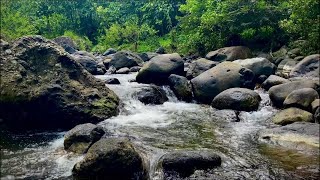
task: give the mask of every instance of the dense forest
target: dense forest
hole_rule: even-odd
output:
[[[83,0],[79,1],[55,0],[1,0],[1,35],[7,39],[14,39],[26,35],[38,34],[49,38],[53,38],[64,35],[73,38],[82,49],[93,51],[102,52],[110,47],[121,49],[127,49],[138,52],[149,51],[154,51],[157,47],[162,46],[170,52],[174,51],[184,54],[198,53],[202,54],[217,48],[234,45],[244,45],[267,52],[299,39],[307,40],[305,51],[309,53],[317,51],[319,47],[319,0],[164,0],[160,1],[152,0],[135,1],[131,0],[116,0],[112,1],[102,0]]]

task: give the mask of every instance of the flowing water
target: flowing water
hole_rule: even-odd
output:
[[[161,156],[167,152],[179,150],[196,150],[217,152],[222,158],[222,166],[209,171],[196,171],[189,179],[319,179],[318,168],[318,155],[308,154],[273,146],[266,145],[258,142],[256,134],[259,130],[272,127],[270,119],[277,110],[271,107],[268,95],[262,90],[256,90],[262,98],[259,110],[255,112],[242,112],[238,113],[228,110],[216,110],[206,105],[178,101],[172,92],[168,87],[162,86],[170,100],[162,105],[145,105],[136,99],[133,94],[147,85],[133,82],[136,74],[127,75],[111,75],[97,76],[100,80],[115,77],[120,80],[121,85],[106,85],[119,96],[122,101],[122,107],[119,115],[104,121],[98,124],[116,136],[124,136],[130,138],[137,148],[149,162],[150,179],[156,180],[164,177],[157,165]],[[57,132],[17,134],[11,134],[2,130],[1,135],[1,179],[71,179],[71,171],[75,163],[81,160],[83,156],[65,152],[63,148],[63,136],[65,132]],[[175,177],[165,177],[169,179],[178,179]]]

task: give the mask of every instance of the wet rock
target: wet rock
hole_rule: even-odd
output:
[[[318,92],[311,88],[303,88],[301,89],[295,90],[290,93],[286,98],[283,104],[284,104],[285,107],[297,107],[306,110],[311,110],[311,103],[315,100],[319,98]]]
[[[110,62],[110,66],[114,66],[117,70],[125,67],[130,68],[136,66],[141,66],[143,62],[143,60],[137,55],[128,51],[122,51],[115,53]]]
[[[276,124],[280,125],[284,125],[291,124],[295,122],[313,122],[313,115],[310,113],[306,111],[302,110],[298,108],[288,108],[277,113],[273,118],[273,122]]]
[[[302,80],[304,81],[299,81],[291,82],[274,86],[270,88],[268,92],[271,100],[274,106],[275,105],[277,107],[282,107],[284,101],[287,97],[292,91],[304,88],[311,88],[315,89],[317,88],[317,84],[314,81],[310,80]]]
[[[151,59],[151,60],[144,64],[144,65],[139,72],[136,78],[137,82],[142,83],[146,83],[148,84],[153,83],[159,85],[167,84],[168,82],[168,77],[172,74],[183,75],[184,73],[184,63],[179,54],[175,53],[173,54],[165,54],[157,56]]]
[[[98,68],[97,67],[96,73],[93,75],[104,75],[106,71],[104,69]]]
[[[113,54],[114,54],[118,51],[112,48],[110,48],[106,50],[103,54],[103,56],[107,56]]]
[[[206,55],[206,59],[214,61],[222,62],[223,61],[232,61],[240,59],[244,59],[251,58],[252,56],[251,50],[247,47],[241,46],[234,46],[232,47],[227,47],[223,48],[210,52]]]
[[[250,58],[252,59],[237,60],[233,62],[238,63],[244,67],[248,68],[249,69],[254,72],[254,73],[257,78],[262,75],[270,76],[270,75],[274,73],[275,69],[275,65],[271,63],[268,59],[264,58]]]
[[[288,83],[290,82],[289,80],[275,75],[271,75],[262,83],[262,87],[267,90],[268,90],[272,87],[276,85]]]
[[[147,53],[143,53],[139,54],[139,55],[144,62],[146,62],[153,58],[154,57],[159,55],[160,54],[149,52],[145,52]]]
[[[168,79],[169,79],[169,83],[170,87],[173,91],[179,100],[185,101],[187,102],[191,102],[192,100],[192,89],[190,84],[186,78],[182,76],[171,74],[173,75],[170,75]]]
[[[289,78],[289,75],[290,73],[298,63],[298,61],[291,59],[285,58],[287,59],[282,60],[279,64],[276,71],[276,75],[278,75],[282,77]]]
[[[319,128],[320,130],[319,124],[304,122],[295,122],[295,123],[284,126],[271,129],[267,129],[260,131],[259,135],[259,139],[262,141],[266,141],[270,143],[278,144],[289,148],[302,150],[306,148],[302,145],[306,145],[312,147],[319,148]]]
[[[105,138],[98,141],[91,146],[83,160],[77,163],[74,167],[72,171],[73,177],[75,179],[97,179],[95,180],[114,179],[129,180],[131,179],[144,180],[148,179],[145,166],[141,157],[137,152],[130,141],[128,139],[112,138],[105,139]]]
[[[110,66],[106,73],[107,74],[111,75],[109,74],[115,74],[117,70],[114,66]]]
[[[60,37],[58,37],[52,40],[55,42],[59,45],[65,49],[65,51],[66,51],[71,54],[76,52],[77,50],[77,46],[71,38],[64,36]]]
[[[191,63],[189,69],[187,70],[186,77],[189,79],[195,78],[196,77],[202,73],[210,69],[218,64],[218,62],[211,61],[204,58],[201,58]]]
[[[290,73],[290,77],[319,77],[319,74],[320,54],[316,54],[305,57],[302,61],[301,61],[292,69]]]
[[[163,47],[159,47],[156,51],[155,53],[160,54],[166,54],[165,49]]]
[[[232,88],[224,91],[219,94],[213,99],[212,104],[213,107],[219,109],[230,109],[240,111],[253,111],[258,109],[261,98],[258,93],[252,90],[243,88]]]
[[[130,69],[126,67],[122,68],[116,71],[116,74],[126,74],[130,73]]]
[[[130,68],[130,72],[137,72],[142,68],[139,66],[135,66]]]
[[[168,101],[168,99],[163,89],[160,88],[156,86],[152,86],[144,88],[135,94],[138,100],[145,104],[151,104],[155,105],[162,104],[167,101]]]
[[[72,55],[76,61],[80,63],[87,71],[94,75],[97,75],[97,70],[98,66],[96,61],[92,57],[84,55]]]
[[[88,123],[84,124],[78,125],[66,133],[64,137],[64,149],[71,152],[80,153],[86,153],[89,148],[92,144],[100,139],[105,133],[105,132],[102,128],[90,123]]]
[[[216,96],[223,91],[230,88],[239,87],[252,87],[252,82],[254,77],[254,73],[250,70],[236,63],[230,62],[224,62],[216,66],[194,78],[191,81],[192,86],[194,95],[197,101],[204,103],[210,104],[215,96]]]
[[[312,102],[311,106],[312,108],[312,112],[315,112],[318,107],[319,109],[320,105],[320,99],[316,99]]]
[[[5,124],[13,129],[68,129],[72,128],[78,124],[89,123],[96,123],[106,119],[117,114],[118,110],[119,99],[112,91],[107,88],[103,82],[98,80],[87,71],[74,59],[59,46],[55,43],[40,36],[28,36],[17,40],[13,44],[12,50],[14,55],[3,56],[1,75],[0,108],[0,119],[3,119]],[[25,68],[17,61],[24,61],[30,68]]]
[[[166,154],[161,158],[160,162],[160,166],[162,167],[165,177],[170,175],[173,174],[177,174],[181,177],[186,178],[184,177],[188,177],[193,174],[195,170],[205,170],[212,169],[216,167],[221,165],[221,158],[219,155],[212,153],[200,151],[188,151],[186,152],[175,152]]]
[[[116,78],[112,78],[108,79],[105,81],[107,85],[108,84],[120,84],[120,81]]]

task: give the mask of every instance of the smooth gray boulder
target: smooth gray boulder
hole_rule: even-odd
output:
[[[302,81],[296,81],[278,85],[271,87],[268,92],[271,100],[274,106],[275,105],[277,107],[282,107],[284,101],[287,97],[292,91],[304,88],[311,88],[316,89],[317,87],[317,83],[311,80],[304,80]]]
[[[130,69],[126,67],[122,68],[116,71],[116,74],[126,74],[130,73]]]
[[[95,59],[89,56],[85,55],[79,55],[81,54],[77,55],[73,54],[72,56],[73,56],[75,60],[81,64],[87,71],[93,75],[97,75],[97,72],[98,64]]]
[[[139,154],[135,149],[133,145],[128,139],[122,138],[103,138],[92,145],[89,149],[83,160],[77,163],[73,168],[72,172],[73,178],[77,180],[84,179],[93,179],[97,180],[112,179],[122,179],[127,180],[131,179],[142,180],[147,180],[148,178],[145,165],[143,162],[143,160]]]
[[[162,104],[167,101],[168,101],[168,99],[163,89],[160,88],[156,86],[152,85],[150,87],[146,87],[135,93],[134,96],[140,101],[145,104],[157,105]]]
[[[111,54],[114,54],[118,51],[112,48],[110,48],[106,50],[103,54],[103,56],[107,56]]]
[[[236,63],[232,62],[223,62],[208,70],[196,77],[191,80],[194,96],[196,100],[202,103],[210,104],[212,101],[218,94],[227,89],[237,87],[253,87],[253,83],[254,73],[250,70]]]
[[[320,69],[319,70],[320,58],[320,54],[316,54],[305,57],[302,61],[301,61],[292,69],[290,73],[290,77],[319,77]]]
[[[301,89],[295,90],[290,93],[286,98],[283,104],[284,104],[285,107],[297,107],[306,110],[311,111],[312,107],[311,108],[311,103],[315,100],[319,98],[317,91],[311,88],[303,88]]]
[[[211,105],[215,108],[218,109],[230,109],[240,111],[253,111],[258,109],[261,98],[258,93],[252,90],[244,88],[232,88],[224,91],[217,95],[213,100]]]
[[[64,149],[67,151],[78,153],[83,154],[81,153],[86,153],[89,148],[92,144],[100,139],[105,133],[105,132],[102,128],[90,123],[88,123],[84,124],[78,125],[66,133],[64,137]]]
[[[144,65],[140,70],[137,76],[136,77],[137,82],[142,83],[151,84],[151,83],[159,85],[168,84],[168,78],[171,74],[182,75],[184,74],[184,63],[182,59],[179,54],[175,53],[173,54],[165,54],[157,56],[151,59],[151,60],[144,64]]]
[[[251,70],[255,73],[255,75],[257,78],[262,75],[269,76],[274,73],[275,69],[275,65],[268,60],[269,59],[263,58],[253,58],[249,59],[240,60],[232,61],[238,63],[244,67],[245,67]]]
[[[172,75],[168,76],[170,77],[168,78],[170,87],[177,97],[178,99],[183,101],[190,102],[192,101],[192,90],[191,85],[185,77],[177,75],[172,74]]]
[[[127,51],[122,51],[115,53],[113,57],[112,57],[110,62],[109,63],[110,66],[114,66],[117,70],[125,67],[130,68],[136,66],[140,66],[143,64],[143,60],[137,55],[131,52]]]
[[[262,83],[262,87],[266,90],[268,90],[272,87],[276,85],[288,83],[290,82],[289,80],[275,75],[271,75]]]
[[[202,73],[210,69],[218,64],[218,62],[208,60],[204,58],[202,58],[193,62],[189,65],[189,69],[187,70],[186,77],[189,79],[195,78],[196,77]]]
[[[247,47],[241,46],[234,46],[230,47],[227,47],[212,51],[207,54],[205,58],[209,60],[221,62],[224,61],[233,61],[239,59],[244,59],[251,58],[252,56],[251,50]]]

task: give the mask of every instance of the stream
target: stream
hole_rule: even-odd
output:
[[[149,162],[150,179],[154,180],[163,179],[163,175],[158,166],[158,161],[165,153],[177,150],[189,150],[212,151],[222,156],[222,163],[221,167],[206,171],[196,171],[189,179],[263,179],[267,180],[280,179],[319,179],[318,155],[301,152],[264,144],[258,141],[257,131],[276,126],[271,123],[271,117],[278,111],[271,106],[268,93],[261,89],[256,89],[262,99],[259,110],[254,112],[240,112],[237,119],[236,112],[229,110],[217,110],[207,105],[202,105],[194,103],[187,103],[177,100],[170,88],[162,86],[170,100],[162,105],[145,105],[136,99],[133,94],[142,88],[150,85],[129,82],[135,79],[136,73],[125,75],[105,75],[96,77],[103,80],[110,78],[118,78],[122,85],[106,85],[119,96],[122,101],[120,112],[118,116],[108,119],[98,124],[116,136],[128,137],[135,144],[137,148]],[[66,132],[32,132],[21,134],[13,134],[1,129],[1,180],[8,179],[72,179],[71,171],[75,163],[81,160],[83,156],[63,151],[63,136]],[[174,176],[168,179],[176,179]]]

